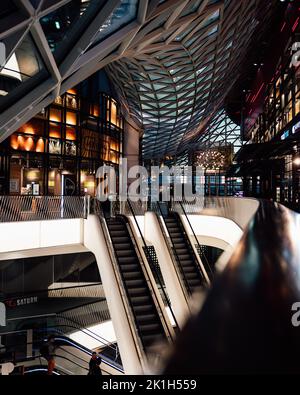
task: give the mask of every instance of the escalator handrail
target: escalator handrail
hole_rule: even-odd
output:
[[[67,337],[65,333],[62,331],[57,330],[56,328],[62,327],[66,327],[76,329],[78,328],[74,327],[73,327],[69,325],[65,325],[61,324],[63,325],[58,325],[51,327],[47,326],[49,327],[38,329],[41,331],[43,331],[43,329],[46,329],[47,331],[53,329]],[[117,346],[110,345],[102,343],[106,347],[111,348],[117,355],[117,350],[118,350]],[[87,333],[85,333],[83,329],[79,329],[79,331],[88,336],[89,336],[95,340],[99,341],[98,340],[98,339]],[[76,343],[75,340],[74,342]]]
[[[57,327],[60,326],[65,326],[80,331],[96,340],[100,342],[107,347],[114,349],[116,351],[118,350],[117,346],[114,347],[108,340],[93,332],[89,329],[88,328],[84,328],[84,330],[73,320],[69,318],[62,316],[59,314],[47,314],[42,317],[58,317],[64,319],[64,320],[72,322],[73,325],[57,325]],[[0,332],[1,337],[2,336],[6,335],[10,335],[18,333],[23,333],[25,334],[29,328],[24,330],[5,332]],[[102,342],[105,341],[106,343]],[[83,332],[86,331],[88,332]]]
[[[74,347],[89,355],[92,355],[92,351],[66,337],[60,336],[59,334],[60,338],[55,337],[55,340],[61,340],[69,343],[71,347]],[[0,347],[7,349],[12,348],[15,354],[16,347],[24,347],[30,345],[38,345],[43,343],[42,339],[32,342],[28,342],[21,344],[10,345]],[[99,353],[103,362],[105,364],[122,373],[124,373],[124,371],[120,366],[116,366],[114,361],[110,361],[107,357]],[[30,360],[43,357],[43,355],[39,354],[30,357],[22,358],[19,360],[14,357],[14,358],[10,360],[6,360],[6,362],[13,362],[13,363],[22,361],[26,360]],[[71,351],[63,350],[66,352],[76,358],[82,361],[86,362],[81,358],[70,352]],[[64,357],[56,354],[55,355],[56,357],[68,359]],[[72,361],[78,366],[87,370],[89,370]],[[60,346],[56,347],[59,348]]]
[[[90,356],[92,355],[92,351],[83,346],[76,342],[66,337],[59,337],[61,338],[56,338],[56,340],[61,340],[66,342],[70,344],[70,346],[79,349],[86,354]],[[105,364],[122,373],[124,373],[124,371],[119,364],[116,364],[116,362],[111,360],[104,355],[100,353],[98,353],[101,357],[101,359]],[[64,351],[78,359],[85,362],[83,359],[70,352],[71,351],[64,350]]]
[[[73,322],[71,323],[74,325],[65,325],[71,328],[75,325],[74,328],[80,331],[89,336],[95,340],[99,340],[100,338],[100,342],[106,346],[115,350],[116,352],[117,350],[117,346],[114,347],[111,342],[87,328],[80,328],[78,324],[73,319],[67,318],[58,314],[57,317],[60,318],[64,319],[67,321]],[[64,325],[60,325],[58,326],[62,326]],[[104,340],[105,342],[105,343],[103,342]]]

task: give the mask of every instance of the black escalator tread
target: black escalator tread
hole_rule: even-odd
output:
[[[146,347],[150,347],[153,343],[158,342],[162,340],[162,336],[160,334],[156,335],[154,334],[151,334],[147,335],[143,335],[144,343],[146,346]]]
[[[131,302],[133,306],[142,305],[148,305],[152,303],[152,301],[151,296],[147,295],[137,296],[131,296]]]
[[[133,280],[129,279],[124,281],[125,284],[127,289],[129,289],[137,287],[144,286],[144,281],[141,277],[141,279],[135,279]]]
[[[135,273],[139,271],[139,265],[136,263],[132,263],[134,264],[121,264],[120,267],[122,271],[127,273],[129,272],[133,272]]]
[[[156,323],[147,323],[149,324],[144,324],[140,325],[140,329],[142,333],[149,334],[156,334],[160,329],[160,325]]]
[[[198,266],[194,252],[191,248],[189,241],[187,241],[180,218],[174,213],[170,213],[168,217],[164,219],[169,234],[175,251],[178,262],[181,268],[183,282],[184,281],[190,291],[193,291],[202,285],[203,280],[200,272]]]
[[[144,323],[151,322],[155,321],[155,314],[151,313],[153,314],[143,314],[137,315],[137,321],[140,323]]]
[[[114,242],[114,246],[116,250],[116,251],[129,250],[130,250],[131,246],[129,242],[124,242],[126,243],[122,242],[123,243]]]
[[[153,313],[153,306],[151,305],[141,305],[139,306],[133,306],[133,309],[136,315],[142,315],[148,313]]]
[[[161,339],[165,337],[165,333],[149,289],[143,270],[131,239],[131,237],[124,219],[118,217],[106,220],[107,225],[114,248],[120,272],[135,319],[138,331],[145,350],[150,346],[155,339]]]
[[[132,256],[123,257],[119,256],[118,259],[120,264],[126,264],[138,262],[138,261],[137,257],[130,255]]]

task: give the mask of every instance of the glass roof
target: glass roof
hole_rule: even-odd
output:
[[[54,97],[73,87],[105,66],[120,101],[129,109],[131,115],[144,130],[142,146],[144,158],[160,158],[182,152],[201,135],[206,122],[222,108],[225,97],[238,77],[239,65],[246,56],[247,46],[251,40],[258,39],[253,35],[258,24],[264,27],[264,22],[273,11],[277,0],[262,2],[251,0],[242,2],[234,0],[187,0],[183,2],[175,1],[137,0],[30,0],[14,1],[2,0],[0,15],[1,41],[6,45],[6,59],[0,71],[0,142],[52,101]]]

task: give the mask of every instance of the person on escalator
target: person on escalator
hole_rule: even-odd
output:
[[[57,347],[56,348],[55,341],[55,337],[52,335],[51,334],[48,338],[47,343],[43,346],[41,348],[40,352],[43,357],[47,360],[48,364],[47,374],[50,375],[52,375],[55,367],[55,351]]]
[[[100,365],[102,361],[100,356],[99,355],[98,357],[96,352],[93,352],[89,364],[89,370],[88,375],[92,375],[96,376],[98,375],[102,375]]]

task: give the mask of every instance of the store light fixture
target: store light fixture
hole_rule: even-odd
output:
[[[300,156],[296,156],[298,157],[295,157],[293,161],[294,165],[299,166],[300,166]]]

